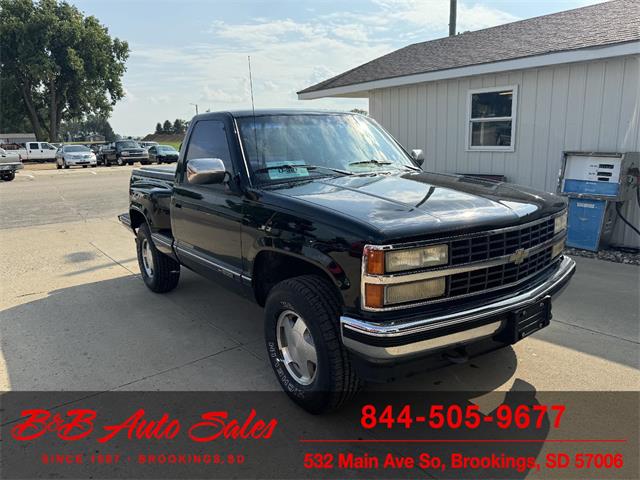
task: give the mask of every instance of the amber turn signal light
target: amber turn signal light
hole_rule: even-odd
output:
[[[369,247],[365,247],[366,265],[367,265],[366,272],[369,274],[373,274],[380,275],[384,274],[385,268],[385,257],[384,251],[377,249],[373,249]]]
[[[372,308],[382,308],[384,305],[384,286],[377,284],[365,284],[365,306]]]

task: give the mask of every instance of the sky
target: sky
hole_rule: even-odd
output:
[[[297,100],[296,92],[318,82],[409,44],[439,38],[448,35],[449,0],[285,0],[281,1],[253,0],[69,0],[85,14],[96,16],[112,35],[128,42],[131,51],[123,81],[126,97],[116,104],[110,121],[117,134],[138,136],[153,132],[157,123],[178,118],[189,119],[195,114],[195,103],[201,112],[251,107],[247,56],[251,56],[255,106],[259,108],[315,108],[349,110],[353,108],[367,109],[367,99],[339,99]],[[457,31],[475,30],[592,4],[599,0],[458,0]]]

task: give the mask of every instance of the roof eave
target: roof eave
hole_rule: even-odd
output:
[[[367,97],[370,90],[427,82],[478,75],[564,64],[596,60],[600,59],[639,54],[640,50],[640,41],[633,41],[623,43],[551,53],[502,61],[409,75],[381,79],[348,85],[311,91],[302,91],[297,94],[299,100],[308,100],[329,97]]]

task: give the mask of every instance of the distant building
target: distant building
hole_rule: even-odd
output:
[[[0,133],[0,144],[9,143],[23,143],[31,141],[36,141],[36,136],[32,133]]]
[[[103,142],[105,141],[105,137],[104,135],[96,134],[90,134],[92,135],[88,135],[85,137],[85,141],[90,142]]]

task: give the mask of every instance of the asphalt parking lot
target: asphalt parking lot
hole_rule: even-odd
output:
[[[13,182],[0,182],[0,204],[2,208],[0,235],[3,252],[0,261],[1,280],[0,317],[0,390],[279,390],[267,360],[262,338],[262,312],[259,307],[184,269],[178,289],[162,296],[148,291],[139,278],[133,236],[118,224],[116,215],[128,208],[128,183],[131,167],[90,169],[54,170],[22,170]],[[578,271],[567,291],[555,304],[553,325],[514,346],[471,361],[416,376],[387,385],[365,387],[389,389],[473,390],[481,391],[508,390],[520,379],[537,390],[636,390],[640,387],[639,360],[639,267],[577,257]]]

